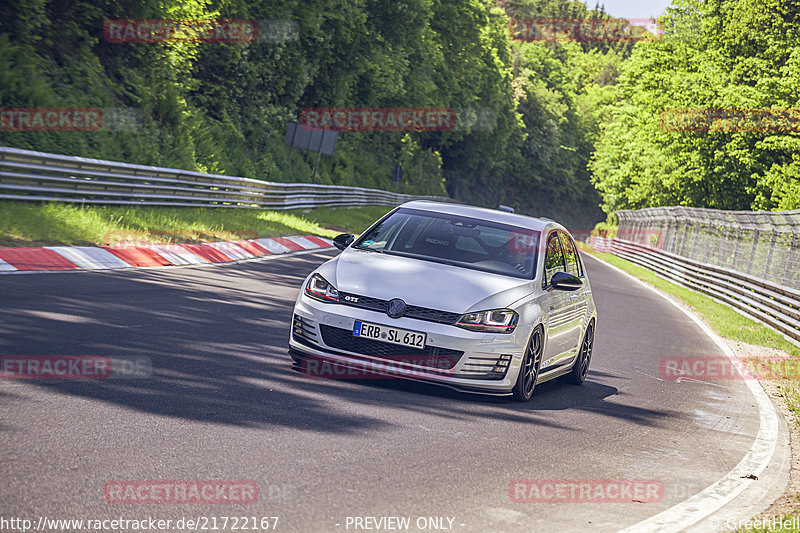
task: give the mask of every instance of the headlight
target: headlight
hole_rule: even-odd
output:
[[[515,311],[507,309],[498,309],[465,314],[460,317],[455,325],[462,328],[475,331],[502,333],[508,333],[513,332],[517,324],[518,319],[518,315]]]
[[[308,282],[305,288],[305,294],[314,299],[326,302],[339,302],[338,290],[318,274],[314,274]]]

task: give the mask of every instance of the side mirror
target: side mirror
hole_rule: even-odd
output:
[[[334,246],[340,250],[344,250],[346,248],[354,241],[355,237],[353,234],[340,234],[333,239]]]
[[[562,271],[558,271],[552,276],[549,287],[557,290],[570,291],[574,291],[580,289],[583,285],[582,280],[576,276]]]

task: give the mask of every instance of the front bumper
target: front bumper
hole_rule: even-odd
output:
[[[405,317],[394,319],[380,312],[353,307],[343,304],[317,302],[300,293],[295,306],[289,345],[293,353],[328,360],[346,367],[369,371],[381,376],[434,383],[461,390],[498,394],[509,394],[516,381],[529,331],[521,323],[512,334],[494,334],[468,331],[454,326]],[[425,350],[412,349],[376,340],[366,341],[352,336],[355,320],[359,320],[428,334]]]

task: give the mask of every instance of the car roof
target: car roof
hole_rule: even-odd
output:
[[[550,220],[546,220],[525,215],[486,208],[454,203],[449,203],[421,200],[416,200],[404,203],[400,207],[468,217],[540,231],[544,231],[549,227],[564,229],[561,225]]]

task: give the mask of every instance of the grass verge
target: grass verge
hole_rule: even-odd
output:
[[[779,333],[734,311],[729,307],[701,294],[658,277],[653,272],[633,264],[610,253],[597,252],[581,243],[582,250],[605,261],[671,295],[681,302],[701,317],[720,336],[727,339],[780,350],[794,357],[800,357],[800,348],[789,342]],[[770,532],[774,533],[795,532],[800,531],[790,525],[800,523],[800,495],[795,495],[789,512],[783,509],[782,514],[771,521],[762,518],[760,523],[752,521],[754,527],[736,529],[740,533]],[[777,381],[776,383],[788,406],[794,414],[796,422],[800,420],[800,382],[795,378]],[[784,521],[788,521],[789,528],[783,527]]]
[[[387,212],[391,207],[369,206],[354,208],[320,208],[306,212],[300,210],[278,211],[225,208],[179,208],[144,206],[85,206],[62,203],[45,203],[2,201],[0,205],[0,246],[88,245],[93,246],[121,244],[149,244],[204,242],[305,234],[318,235],[331,238],[342,232],[360,233],[373,221]]]

